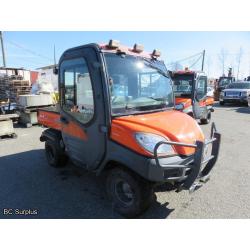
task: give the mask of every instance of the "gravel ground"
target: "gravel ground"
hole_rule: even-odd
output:
[[[105,198],[103,178],[97,177],[89,172],[80,171],[70,164],[64,169],[54,169],[47,165],[44,153],[44,144],[38,140],[43,128],[35,126],[31,128],[15,128],[19,138],[0,141],[0,218],[123,218],[114,212],[110,203]],[[239,106],[227,106],[221,107],[217,105],[212,116],[217,125],[217,129],[222,133],[222,143],[219,159],[212,173],[210,181],[194,193],[190,194],[186,191],[179,193],[172,191],[168,192],[157,190],[156,194],[157,199],[153,204],[140,218],[250,218],[250,156],[249,152],[250,132],[250,108]],[[208,136],[210,127],[209,125],[202,125],[202,129]],[[12,215],[5,215],[8,208],[12,209]],[[24,211],[28,215],[23,215]]]

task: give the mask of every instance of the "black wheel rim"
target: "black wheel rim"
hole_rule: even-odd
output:
[[[119,179],[115,182],[115,186],[114,184],[116,198],[125,206],[131,206],[133,203],[135,198],[135,194],[133,190],[129,184],[129,183],[121,179]]]

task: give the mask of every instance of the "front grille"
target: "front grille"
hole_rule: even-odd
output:
[[[239,97],[240,96],[240,92],[234,91],[227,91],[229,92],[225,92],[225,96],[231,97],[229,96],[235,97]]]
[[[183,170],[179,168],[170,168],[166,170],[164,170],[164,178],[182,177],[180,176],[182,176]]]

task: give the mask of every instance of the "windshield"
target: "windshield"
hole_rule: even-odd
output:
[[[250,83],[235,83],[228,85],[227,89],[228,88],[235,89],[250,89]]]
[[[190,97],[192,93],[193,79],[193,75],[174,75],[174,77],[172,78],[174,85],[174,92],[176,97]]]
[[[137,57],[126,55],[128,56],[106,53],[105,56],[109,80],[109,84],[111,99],[112,114],[128,114],[149,111],[163,109],[170,107],[173,107],[173,92],[171,79],[167,76],[163,70],[165,67],[163,63],[156,61],[152,62],[148,59],[137,58]],[[161,64],[161,67],[157,67],[157,64]]]
[[[220,87],[225,86],[231,83],[232,81],[232,79],[228,78],[222,78],[219,82],[219,86],[222,86]]]

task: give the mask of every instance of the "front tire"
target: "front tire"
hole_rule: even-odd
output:
[[[146,209],[147,209],[152,202],[154,197],[153,192],[153,185],[132,172],[128,171],[119,168],[115,168],[110,170],[107,176],[106,183],[106,187],[107,193],[113,204],[115,211],[124,216],[128,218],[132,218],[142,213]]]
[[[60,142],[57,140],[53,141],[51,140],[47,140],[45,143],[45,151],[47,160],[50,166],[51,165],[52,167],[59,168],[65,166],[67,162],[67,157],[64,152],[62,148],[60,146]]]

